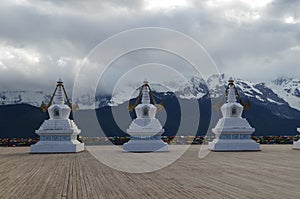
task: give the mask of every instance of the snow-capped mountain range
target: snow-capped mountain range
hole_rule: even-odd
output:
[[[255,129],[255,135],[295,135],[297,132],[295,128],[299,126],[300,110],[300,79],[280,78],[273,81],[261,83],[256,83],[235,78],[235,83],[239,93],[243,101],[249,100],[251,106],[249,110],[243,112],[244,116]],[[206,132],[211,133],[210,124],[212,128],[221,116],[219,106],[224,100],[225,86],[227,82],[223,75],[213,75],[206,81],[198,77],[192,77],[186,82],[172,81],[159,84],[149,83],[158,102],[162,102],[166,111],[160,114],[162,116],[167,113],[166,121],[164,125],[166,135],[171,136],[177,135],[176,133],[181,120],[180,114],[176,114],[181,110],[176,98],[180,98],[184,104],[190,104],[186,101],[197,101],[200,109],[200,119],[197,134],[203,136]],[[15,137],[34,137],[38,136],[34,132],[44,120],[48,118],[48,114],[41,111],[39,107],[42,101],[49,102],[52,93],[40,91],[0,91],[0,117],[1,121],[0,126],[1,133],[0,138]],[[110,96],[99,95],[95,97],[93,96],[85,95],[75,100],[78,103],[80,111],[76,112],[77,123],[80,127],[84,135],[95,136],[99,134],[99,124],[104,132],[106,136],[123,136],[127,134],[116,124],[113,111],[123,111],[127,109],[129,99],[134,99],[138,94],[138,88],[139,84],[128,86]],[[182,133],[186,135],[194,135],[195,130],[190,128],[191,124],[187,122],[180,129],[184,129]],[[97,125],[90,124],[89,114],[95,115],[95,112],[99,123]],[[121,120],[123,126],[127,128],[128,122]],[[211,113],[215,113],[216,117],[211,119]],[[90,110],[96,107],[96,111]],[[215,101],[217,104],[210,103]],[[70,97],[70,92],[67,91]],[[185,121],[190,121],[190,118]]]
[[[0,105],[4,105],[23,104],[30,104],[30,105],[39,107],[40,106],[42,101],[49,101],[51,97],[51,95],[50,93],[46,93],[42,91],[0,91]]]
[[[300,111],[300,79],[290,78],[279,78],[272,81],[261,83],[256,83],[235,78],[235,82],[241,96],[263,104],[278,105],[287,105],[294,109]],[[171,82],[164,82],[164,87],[157,85],[152,85],[151,83],[152,90],[161,93],[167,93],[166,86],[179,97],[183,99],[198,99],[208,95],[213,98],[218,98],[224,95],[224,85],[226,85],[226,80],[224,80],[224,75],[212,75],[206,82],[202,79],[198,77],[193,77],[187,82],[176,82],[175,80]],[[0,105],[23,104],[28,104],[39,107],[42,101],[48,102],[52,94],[41,91],[0,91]],[[124,91],[111,96],[96,96],[96,98],[89,96],[83,96],[75,101],[77,101],[81,109],[88,109],[92,107],[116,106],[125,102],[132,97],[130,93],[125,91],[134,89],[136,88],[124,89]],[[139,92],[135,92],[136,96]]]

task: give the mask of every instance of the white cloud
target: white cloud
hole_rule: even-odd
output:
[[[293,18],[295,17],[289,16],[287,17],[285,17],[284,22],[288,24],[296,24],[297,23],[295,19]]]
[[[185,8],[190,7],[192,6],[191,1],[185,0],[150,0],[145,0],[144,10],[154,11],[167,10],[179,8]]]
[[[246,4],[252,8],[263,8],[265,7],[273,1],[274,0],[239,0],[242,2]]]
[[[42,1],[32,0],[5,0],[1,2],[0,13],[0,89],[31,89],[51,87],[58,77],[62,77],[71,86],[76,74],[79,69],[81,60],[87,55],[89,51],[102,41],[116,33],[129,29],[150,26],[155,26],[174,29],[182,32],[192,37],[204,46],[218,65],[221,71],[238,77],[261,81],[281,75],[284,71],[292,71],[289,76],[300,76],[300,71],[295,68],[299,62],[298,58],[300,39],[299,18],[300,2],[293,0],[251,0],[208,0],[204,1],[192,0],[126,0],[122,1],[114,0],[95,1],[91,0],[83,1],[79,0],[69,1],[46,0]],[[136,60],[128,58],[125,63],[134,64]],[[139,57],[141,63],[150,58]],[[183,46],[185,44],[175,44]],[[39,82],[38,87],[35,82]]]
[[[25,72],[30,72],[30,70],[34,68],[35,65],[39,64],[40,60],[40,54],[32,49],[16,48],[12,46],[2,45],[0,45],[0,53],[1,51],[0,58],[1,62],[5,64],[6,66],[14,68],[19,68],[17,69],[22,70]]]
[[[292,51],[300,51],[300,45],[296,46],[294,46],[289,49]]]
[[[249,22],[257,20],[261,17],[259,13],[256,11],[249,11],[233,10],[234,9],[226,11],[225,12],[225,17],[227,20],[235,22],[239,24],[246,22],[246,23]]]

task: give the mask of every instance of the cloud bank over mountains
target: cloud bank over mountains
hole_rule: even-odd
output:
[[[284,76],[295,77],[300,76],[299,64],[300,44],[300,2],[296,0],[206,0],[202,1],[168,0],[163,1],[147,0],[120,1],[114,0],[92,1],[62,1],[54,0],[50,1],[22,0],[5,0],[1,2],[0,13],[0,90],[52,90],[56,80],[62,76],[68,89],[71,89],[76,75],[80,68],[80,64],[90,51],[101,42],[113,35],[132,28],[153,27],[169,28],[184,33],[203,45],[217,65],[221,73],[253,81],[262,82]],[[176,59],[163,53],[145,51],[139,62],[147,64],[152,58],[171,64]],[[108,76],[112,76],[124,62],[128,65],[136,63],[138,55],[125,57],[115,64]]]

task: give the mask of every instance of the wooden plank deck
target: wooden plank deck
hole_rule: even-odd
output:
[[[137,174],[122,172],[111,168],[99,162],[87,151],[75,154],[29,154],[29,147],[18,147],[14,148],[0,147],[0,198],[101,198],[300,198],[300,150],[292,150],[292,145],[262,145],[262,152],[235,152],[211,153],[203,159],[198,159],[199,146],[192,146],[179,160],[167,167],[154,172]]]

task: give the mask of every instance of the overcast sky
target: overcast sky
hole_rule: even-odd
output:
[[[281,76],[294,77],[300,77],[300,0],[294,0],[173,0],[103,0],[99,1],[85,0],[62,1],[58,0],[49,1],[25,0],[2,0],[0,6],[0,90],[35,90],[52,89],[56,80],[61,76],[66,83],[67,87],[71,88],[75,77],[79,70],[81,62],[93,48],[106,39],[115,34],[132,28],[153,27],[159,27],[173,29],[181,32],[191,37],[201,44],[208,52],[218,67],[219,71],[228,75],[258,82],[268,81]],[[126,58],[126,64],[130,63],[130,56]],[[165,59],[172,59],[172,56],[166,56]],[[152,62],[149,58],[144,62]],[[143,64],[143,60],[138,63]]]

